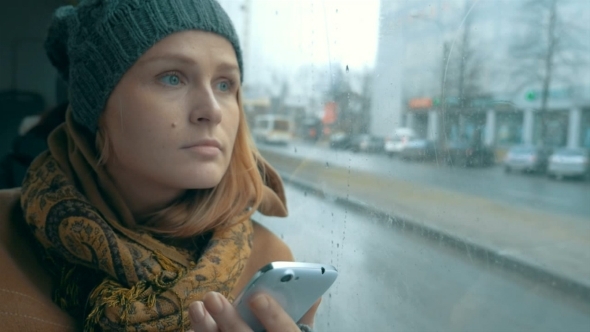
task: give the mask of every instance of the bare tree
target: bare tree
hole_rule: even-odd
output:
[[[552,85],[556,82],[573,86],[575,82],[570,74],[584,64],[581,56],[585,46],[579,42],[584,36],[583,29],[572,20],[568,20],[563,11],[567,3],[565,0],[530,0],[523,3],[520,18],[526,32],[516,42],[511,48],[511,54],[515,61],[516,66],[512,75],[517,84],[517,90],[527,85],[541,84],[539,114],[541,119],[540,138],[542,145],[546,145],[547,122],[545,114],[547,110],[549,97]],[[537,96],[531,96],[532,100]]]
[[[335,102],[337,106],[337,119],[333,129],[345,132],[351,135],[355,135],[367,132],[370,121],[369,117],[372,74],[371,70],[352,70],[347,66],[343,69],[335,65],[333,68],[334,75],[334,79],[329,90],[325,96],[325,101]]]
[[[482,83],[481,76],[482,67],[485,65],[485,61],[481,54],[480,47],[477,43],[478,39],[473,28],[473,23],[475,20],[474,2],[466,0],[464,6],[462,17],[463,22],[457,36],[454,41],[445,43],[442,57],[443,65],[441,99],[441,115],[439,144],[444,148],[446,145],[448,127],[452,125],[453,119],[458,122],[458,118],[448,117],[446,113],[447,110],[465,111],[471,107],[474,100],[485,96],[485,87]],[[463,136],[462,132],[465,128],[460,128],[459,136]]]
[[[461,31],[460,40],[454,43],[454,49],[453,53],[445,55],[449,57],[445,89],[448,96],[455,96],[457,99],[457,108],[464,109],[469,106],[469,101],[480,96],[483,92],[484,88],[481,83],[480,78],[480,72],[484,61],[478,51],[479,47],[474,42],[472,24],[474,20],[474,13],[470,11],[473,5],[471,1],[465,1],[463,15],[464,21]]]

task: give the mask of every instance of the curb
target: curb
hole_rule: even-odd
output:
[[[549,270],[541,266],[478,244],[466,239],[457,236],[440,229],[415,221],[411,217],[402,215],[394,215],[353,197],[343,197],[335,193],[326,191],[307,181],[295,178],[277,169],[283,181],[301,189],[306,190],[321,198],[332,197],[337,204],[351,208],[362,213],[367,213],[375,215],[380,218],[391,221],[393,226],[408,232],[421,236],[430,240],[439,242],[463,255],[481,260],[503,269],[520,274],[522,276],[533,279],[547,287],[558,290],[590,303],[590,285],[586,285],[554,271]]]

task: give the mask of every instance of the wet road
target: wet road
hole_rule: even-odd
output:
[[[260,221],[284,239],[291,247],[297,260],[330,263],[338,268],[340,275],[336,283],[323,299],[316,326],[318,331],[590,331],[590,304],[561,293],[538,282],[507,271],[491,262],[474,260],[443,245],[403,231],[374,216],[360,213],[287,185],[287,193],[290,215],[287,219],[269,218],[256,215],[254,219]]]
[[[501,166],[478,168],[451,167],[434,163],[409,162],[394,158],[390,158],[385,155],[354,153],[349,151],[333,150],[301,142],[294,142],[287,146],[273,146],[263,145],[259,146],[261,152],[270,151],[328,163],[327,166],[340,166],[353,170],[369,172],[428,186],[433,186],[466,194],[475,195],[509,204],[557,214],[565,214],[590,219],[590,181],[569,180],[563,181],[552,180],[542,175],[520,174],[505,174]]]

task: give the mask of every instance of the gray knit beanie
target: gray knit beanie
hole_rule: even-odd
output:
[[[228,40],[234,48],[243,79],[242,57],[237,35],[230,19],[216,0],[82,0],[78,6],[64,6],[57,9],[51,23],[45,44],[45,48],[49,58],[69,87],[69,96],[75,120],[89,129],[92,133],[96,133],[100,116],[111,93],[124,74],[145,52],[160,40],[173,33],[193,29],[216,33]]]

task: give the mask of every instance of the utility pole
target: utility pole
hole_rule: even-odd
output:
[[[557,8],[556,5],[557,0],[551,0],[548,16],[549,24],[546,31],[547,45],[547,51],[543,60],[544,64],[544,72],[541,95],[541,107],[539,113],[541,120],[541,128],[540,136],[541,146],[544,147],[547,145],[547,109],[548,99],[551,83],[553,70],[554,54],[556,50],[557,38],[555,37]]]
[[[445,85],[446,69],[447,65],[447,61],[449,54],[449,45],[447,41],[443,41],[442,54],[441,68],[440,83],[440,91],[438,115],[438,151],[445,154],[446,148],[446,126],[445,122],[446,114],[445,105],[446,107]]]
[[[459,110],[464,111],[466,105],[465,80],[465,74],[467,62],[470,60],[471,56],[469,48],[470,37],[471,23],[471,15],[469,15],[469,7],[470,9],[469,1],[465,1],[464,6],[464,13],[465,21],[463,26],[461,46],[460,65],[459,80],[458,84],[459,102]]]

